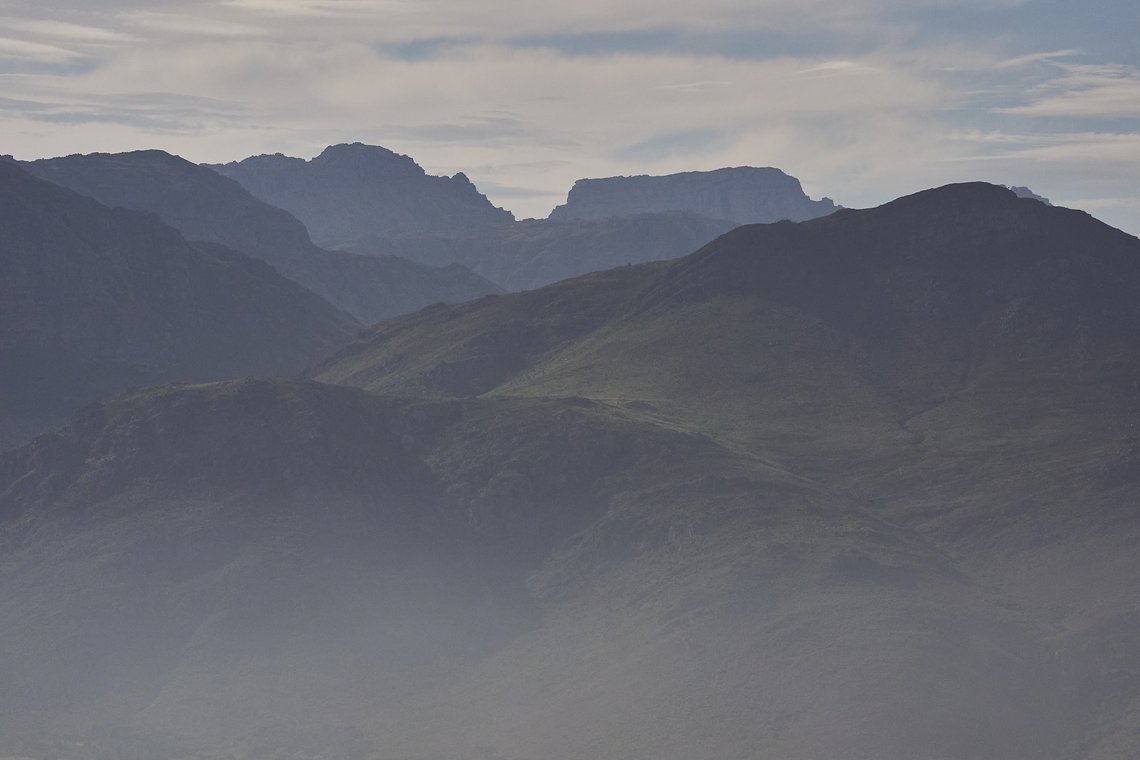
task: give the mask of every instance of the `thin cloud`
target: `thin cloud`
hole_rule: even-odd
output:
[[[59,21],[38,19],[26,20],[7,18],[0,20],[0,24],[10,32],[19,32],[37,37],[66,42],[93,44],[113,44],[132,41],[137,39],[128,34],[111,29]]]
[[[56,64],[69,63],[85,58],[83,54],[73,50],[56,45],[11,38],[0,38],[0,60],[4,59]]]
[[[795,72],[800,75],[815,74],[854,74],[867,73],[876,71],[875,67],[849,60],[836,60],[832,61],[827,61]]]
[[[1090,164],[1110,165],[1134,176],[1140,168],[1140,134],[1132,133],[1081,132],[1043,135],[1009,135],[972,140],[983,147],[998,146],[1002,149],[953,157],[955,161],[990,162],[994,161],[1041,162],[1057,165],[1083,166],[1090,169]],[[1098,172],[1104,172],[1104,166],[1100,166]]]
[[[515,141],[533,136],[535,130],[518,117],[475,117],[447,123],[430,123],[382,128],[382,131],[397,139],[413,138],[418,140],[452,142],[469,142],[482,144]]]
[[[394,10],[405,4],[395,0],[386,1],[382,0],[226,0],[219,5],[270,15],[290,16],[376,15],[386,10]]]
[[[9,150],[37,155],[156,146],[202,161],[229,160],[267,151],[312,156],[328,143],[357,140],[384,144],[443,174],[465,171],[476,183],[525,190],[510,199],[518,216],[543,216],[541,205],[564,194],[577,177],[666,172],[731,165],[775,165],[799,176],[808,190],[848,205],[868,205],[932,184],[978,178],[1064,189],[1079,198],[1126,197],[1136,186],[1111,159],[1135,172],[1134,144],[1106,136],[1138,132],[1136,71],[1096,57],[1095,39],[1034,36],[1036,25],[994,29],[989,21],[1011,18],[1006,0],[716,0],[690,5],[637,0],[545,4],[526,0],[393,0],[387,3],[358,0],[59,0],[49,22],[38,1],[9,0],[0,51],[0,124]],[[1074,136],[1073,118],[1095,119],[1084,138]],[[1056,30],[1069,11],[1041,9]]]
[[[151,37],[168,35],[173,38],[190,37],[197,37],[231,39],[263,37],[271,33],[265,27],[207,16],[188,13],[149,11],[140,11],[123,15],[122,22],[129,28],[137,30],[137,34],[145,34]]]
[[[1129,66],[1066,65],[1065,75],[1040,85],[1031,94],[1037,97],[1032,103],[997,109],[1001,113],[1033,117],[1058,117],[1130,119],[1140,118],[1140,69]]]
[[[1052,51],[1038,52],[1006,59],[994,64],[994,68],[999,69],[1015,68],[1042,62],[1051,62],[1080,55],[1081,51],[1073,49],[1066,49]]]
[[[694,92],[707,90],[713,88],[720,88],[732,86],[732,82],[723,80],[709,80],[705,81],[688,82],[659,85],[653,89],[681,92]]]

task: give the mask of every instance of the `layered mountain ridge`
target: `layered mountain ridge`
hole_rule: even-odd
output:
[[[258,156],[211,168],[237,180],[259,199],[290,210],[306,223],[318,242],[368,256],[399,256],[432,266],[459,263],[508,290],[524,290],[598,270],[686,255],[737,224],[814,218],[836,210],[831,200],[813,201],[805,195],[798,180],[777,169],[742,167],[671,175],[578,180],[570,192],[567,205],[556,208],[548,219],[516,221],[506,212],[492,207],[463,174],[449,178],[429,176],[409,158],[380,147],[357,144],[331,146],[311,161],[281,156]]]
[[[351,339],[360,326],[314,294],[280,275],[269,266],[217,245],[188,241],[153,215],[107,207],[67,189],[36,179],[12,162],[0,161],[0,250],[4,251],[0,268],[0,414],[7,444],[62,418],[83,405],[133,387],[176,380],[197,381],[276,374],[294,374]]]
[[[564,222],[545,220],[525,220],[510,226],[466,235],[424,235],[366,239],[351,247],[352,251],[367,254],[381,252],[409,258],[428,265],[443,265],[450,262],[462,262],[474,271],[510,291],[533,289],[561,280],[624,265],[676,258],[692,252],[733,227],[734,223],[681,212],[634,215],[630,217]]]
[[[0,751],[84,759],[113,752],[153,757],[554,758],[817,757],[1104,760],[1135,755],[1140,704],[1140,615],[1135,606],[1140,484],[1135,424],[1140,407],[1140,241],[1078,213],[974,182],[919,193],[870,210],[842,210],[818,220],[741,226],[687,257],[599,272],[531,291],[430,308],[378,324],[302,381],[250,381],[141,391],[86,411],[67,428],[0,457],[0,596],[10,613],[0,618]]]
[[[322,246],[338,248],[374,235],[457,232],[509,224],[515,220],[509,212],[493,206],[461,172],[449,178],[429,175],[410,158],[380,147],[355,143],[330,146],[311,161],[277,154],[256,156],[225,164],[208,165],[214,170],[239,182],[254,196],[292,213],[304,223],[315,241]]]
[[[22,163],[33,174],[91,197],[107,205],[155,213],[189,238],[218,243],[268,262],[285,275],[317,293],[366,324],[440,301],[459,302],[499,290],[497,286],[448,261],[443,268],[422,267],[411,261],[389,257],[357,256],[341,251],[326,251],[313,244],[304,225],[286,211],[256,199],[235,181],[168,153],[153,150],[128,153],[77,155]]]

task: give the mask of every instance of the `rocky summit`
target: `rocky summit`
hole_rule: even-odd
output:
[[[801,221],[830,214],[837,208],[829,198],[813,201],[803,191],[799,180],[775,168],[736,167],[704,172],[687,172],[663,176],[616,177],[577,180],[568,195],[567,202],[553,210],[549,218],[555,220],[603,219],[638,214],[683,211],[740,224],[772,222],[782,220]]]
[[[416,233],[457,232],[512,223],[512,214],[491,204],[461,172],[451,177],[430,176],[409,157],[380,147],[355,143],[330,146],[310,161],[277,154],[256,156],[210,168],[237,181],[256,197],[293,214],[305,224],[316,244],[340,249],[368,237]]]
[[[217,243],[272,264],[279,272],[315,292],[366,325],[437,302],[460,302],[499,290],[497,286],[450,261],[445,268],[429,267],[393,257],[362,256],[322,249],[314,245],[305,226],[290,213],[255,198],[236,181],[163,151],[149,150],[115,154],[75,155],[22,163],[29,172],[109,205],[154,213],[188,238]]]

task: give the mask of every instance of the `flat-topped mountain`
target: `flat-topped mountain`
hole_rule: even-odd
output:
[[[819,217],[836,209],[830,200],[813,201],[803,193],[798,180],[776,169],[735,168],[664,176],[579,180],[570,193],[568,204],[555,209],[548,220],[528,220],[516,223],[508,212],[493,207],[461,174],[449,179],[428,176],[412,159],[378,147],[357,144],[332,146],[310,161],[277,155],[259,156],[211,168],[236,180],[260,199],[295,213],[319,243],[371,256],[395,255],[433,266],[460,264],[508,290],[530,289],[597,270],[686,255],[736,224]]]
[[[155,213],[187,237],[217,243],[268,262],[286,276],[302,284],[368,325],[388,316],[405,313],[438,301],[458,302],[496,291],[497,287],[456,264],[443,270],[385,257],[355,256],[344,252],[324,250],[313,244],[304,225],[288,212],[257,199],[235,181],[173,155],[155,150],[125,153],[77,155],[22,163],[29,172],[110,205]]]
[[[255,375],[295,373],[349,341],[359,326],[320,298],[261,263],[213,244],[190,242],[152,215],[107,207],[64,188],[35,178],[14,163],[0,160],[0,384],[0,415],[14,427],[21,418],[50,420],[128,387],[175,380],[196,381]]]
[[[772,222],[781,220],[802,221],[832,213],[837,208],[830,199],[812,200],[803,191],[798,179],[774,168],[735,167],[702,172],[687,172],[663,176],[648,175],[577,180],[568,195],[567,203],[554,209],[548,218],[560,221],[617,217],[639,214],[683,211],[742,224]]]
[[[786,758],[1102,760],[1136,756],[1140,698],[1140,638],[1134,580],[1139,577],[1140,241],[1077,211],[1049,207],[988,184],[965,184],[919,193],[871,210],[843,210],[822,219],[740,227],[683,258],[596,273],[528,292],[427,309],[381,323],[323,366],[314,382],[242,382],[145,390],[87,410],[64,429],[0,457],[0,665],[0,753],[36,757],[318,758]]]
[[[512,223],[511,213],[493,206],[461,172],[449,178],[429,175],[410,158],[378,146],[355,143],[330,146],[310,161],[276,154],[256,156],[210,168],[237,181],[257,198],[289,211],[305,224],[314,241],[325,247],[341,248],[371,236],[387,236],[405,234],[462,232]]]

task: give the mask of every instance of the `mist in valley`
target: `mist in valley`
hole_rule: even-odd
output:
[[[0,56],[0,220],[0,760],[992,760],[1120,760],[1140,755],[1140,270],[1134,9],[1106,0],[1076,10],[1030,2],[913,6],[710,2],[531,7],[443,2],[16,3],[5,4]]]

